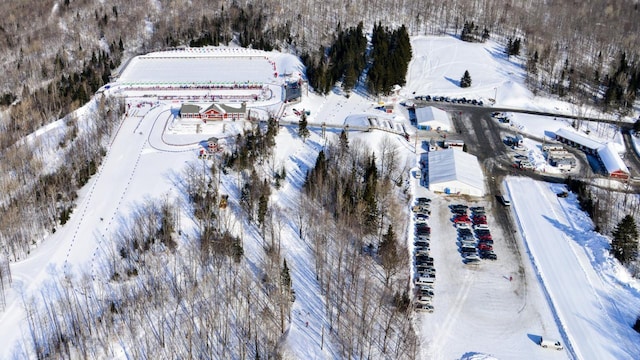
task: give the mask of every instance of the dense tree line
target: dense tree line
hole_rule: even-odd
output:
[[[389,95],[394,85],[405,85],[409,61],[412,55],[410,41],[405,25],[393,30],[378,23],[373,28],[370,52],[366,52],[367,43],[363,31],[363,24],[359,23],[357,27],[344,30],[339,29],[335,40],[328,50],[322,47],[315,53],[311,54],[304,52],[301,58],[306,67],[309,84],[321,94],[325,94],[329,92],[336,82],[341,81],[343,90],[350,91],[355,85],[368,64],[366,83],[371,93]]]
[[[331,46],[327,49],[321,47],[316,53],[312,54],[305,52],[300,56],[307,69],[307,75],[309,82],[314,89],[322,94],[328,93],[336,82],[342,81],[342,86],[344,90],[349,91],[355,86],[360,76],[366,65],[366,50],[367,42],[364,34],[363,24],[361,21],[357,27],[352,27],[345,30],[338,27],[336,37]]]
[[[637,93],[640,88],[640,65],[637,60],[628,61],[626,53],[622,52],[619,56],[619,61],[617,66],[612,67],[612,71],[604,77],[602,85],[606,88],[603,98],[603,103],[606,108],[614,107],[620,107],[626,110],[631,110],[636,99]]]
[[[173,47],[183,45],[186,40],[191,47],[214,46],[228,43],[235,38],[241,46],[271,51],[278,43],[291,41],[289,27],[286,22],[267,26],[268,19],[260,5],[247,4],[244,8],[233,2],[225,9],[223,4],[220,13],[212,16],[203,15],[196,27],[187,28],[184,33],[168,34],[164,45]]]
[[[52,7],[46,2],[1,4],[2,13],[11,15],[0,20],[0,55],[4,78],[0,104],[22,104],[44,116],[26,116],[26,109],[15,111],[10,124],[7,118],[0,123],[7,133],[31,130],[68,112],[61,109],[75,100],[61,102],[47,94],[61,91],[73,95],[75,99],[86,99],[95,87],[95,78],[106,79],[105,66],[93,62],[109,55],[109,67],[118,66],[121,53],[134,54],[171,46],[189,45],[196,46],[226,44],[235,41],[243,46],[266,49],[277,47],[314,55],[306,62],[312,85],[319,93],[326,93],[336,81],[344,80],[347,90],[358,73],[359,60],[342,71],[338,64],[345,56],[327,57],[333,44],[352,39],[341,30],[381,25],[380,14],[385,14],[384,24],[405,24],[407,32],[413,34],[438,34],[461,30],[462,39],[484,39],[491,33],[498,42],[521,40],[527,63],[527,82],[535,92],[549,92],[578,103],[594,102],[610,110],[631,108],[638,89],[638,65],[637,54],[639,26],[634,20],[639,6],[622,0],[605,3],[584,2],[570,6],[561,2],[542,7],[526,2],[505,7],[499,2],[483,0],[455,4],[421,1],[400,5],[380,1],[361,6],[339,4],[340,11],[330,13],[322,10],[331,4],[255,2],[243,7],[233,1],[222,1],[212,4],[197,0],[189,8],[176,3],[163,3],[159,10],[120,0],[113,0],[108,6],[82,1],[71,1]],[[375,67],[375,87],[387,88],[386,82],[402,83],[385,79],[383,67]],[[27,97],[53,81],[63,83],[26,101]],[[88,74],[84,66],[95,67],[96,74]],[[39,26],[26,26],[23,19],[28,19]],[[150,27],[154,29],[150,35],[145,31]],[[466,19],[461,27],[459,19]],[[478,24],[485,24],[481,32]]]
[[[406,27],[403,25],[393,31],[379,23],[374,25],[372,34],[371,67],[368,72],[367,81],[369,90],[374,94],[381,94],[388,95],[392,90],[395,85],[404,86],[406,82],[406,77],[408,66],[412,56],[411,46],[409,36]]]
[[[360,75],[365,68],[366,62],[366,54],[365,54],[367,42],[362,21],[357,26],[346,30],[338,29],[335,41],[328,51],[328,56],[331,62],[329,78],[333,81],[342,81],[342,88],[346,91],[350,91],[356,84]]]
[[[278,2],[264,0],[241,6],[235,1],[223,0],[212,3],[201,0],[194,0],[188,8],[179,2],[163,2],[156,8],[122,0],[113,0],[108,4],[79,1],[67,1],[53,5],[48,2],[5,2],[0,7],[4,16],[0,21],[0,55],[3,73],[2,104],[13,103],[55,78],[53,66],[57,55],[69,60],[67,76],[80,72],[84,65],[107,44],[121,43],[129,55],[171,46],[188,45],[227,44],[233,40],[242,45],[265,49],[294,47],[299,52],[313,53],[321,46],[328,50],[336,38],[336,29],[354,27],[363,22],[365,28],[379,24],[404,24],[410,34],[439,34],[464,32],[464,37],[484,38],[490,33],[494,39],[504,43],[515,34],[521,39],[527,61],[530,65],[527,80],[534,91],[554,93],[574,101],[595,101],[610,109],[629,107],[637,88],[637,55],[639,26],[636,17],[638,5],[627,0],[582,2],[574,4],[559,1],[544,7],[530,2],[519,2],[505,6],[501,1],[477,0],[460,3],[420,0],[406,4],[384,1],[369,2],[365,5],[327,2]],[[617,66],[621,54],[625,54],[629,68],[623,71]],[[325,89],[321,82],[315,89]],[[482,31],[477,24],[484,24]]]
[[[479,26],[472,21],[465,21],[465,22],[461,31],[460,38],[461,40],[469,42],[475,42],[480,41],[484,42],[490,38],[490,34],[489,30],[485,27],[480,35]]]

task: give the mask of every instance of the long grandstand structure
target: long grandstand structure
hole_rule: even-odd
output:
[[[209,121],[240,120],[255,116],[260,113],[277,114],[282,112],[283,104],[292,100],[290,84],[301,84],[300,79],[291,79],[291,75],[298,65],[296,58],[292,55],[233,47],[208,47],[175,49],[138,56],[133,58],[112,78],[112,82],[101,89],[128,99],[135,98],[146,98],[158,102],[169,103],[176,108],[178,117],[192,125],[195,120],[200,119],[203,125]]]

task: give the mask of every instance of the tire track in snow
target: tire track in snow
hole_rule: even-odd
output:
[[[112,139],[111,140],[109,148],[106,153],[101,166],[99,168],[89,191],[88,192],[86,197],[78,207],[78,209],[82,208],[83,209],[79,220],[71,239],[63,265],[63,272],[67,277],[67,272],[69,268],[68,260],[79,231],[79,229],[84,220],[87,209],[92,197],[95,190],[96,185],[99,181],[103,172],[104,165],[109,159],[112,152],[111,149],[114,142],[121,130],[123,125],[126,120],[126,116],[120,123]],[[91,262],[93,265],[93,258]]]
[[[464,306],[472,285],[474,277],[474,273],[470,269],[466,269],[463,280],[459,285],[459,289],[454,300],[451,304],[446,317],[442,323],[442,325],[438,330],[438,334],[429,346],[429,354],[428,358],[433,359],[437,359],[442,352],[440,350],[446,341],[446,337],[450,335],[451,328],[456,324]]]

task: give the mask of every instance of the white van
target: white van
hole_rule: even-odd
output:
[[[559,350],[559,351],[564,349],[560,341],[541,337],[540,340],[539,345],[544,348],[549,348]]]

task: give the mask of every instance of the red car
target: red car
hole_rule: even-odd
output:
[[[482,218],[484,219],[477,219],[476,217],[473,221],[474,225],[484,224],[488,224],[487,223],[486,219]]]
[[[491,234],[488,234],[484,235],[478,236],[478,238],[480,241],[487,240],[493,240]]]
[[[478,249],[481,251],[488,251],[493,250],[493,247],[490,245],[486,243],[479,243],[478,245]]]
[[[457,223],[462,222],[467,223],[471,223],[471,221],[469,217],[465,215],[458,215],[460,216],[455,216],[453,219],[454,222]]]

